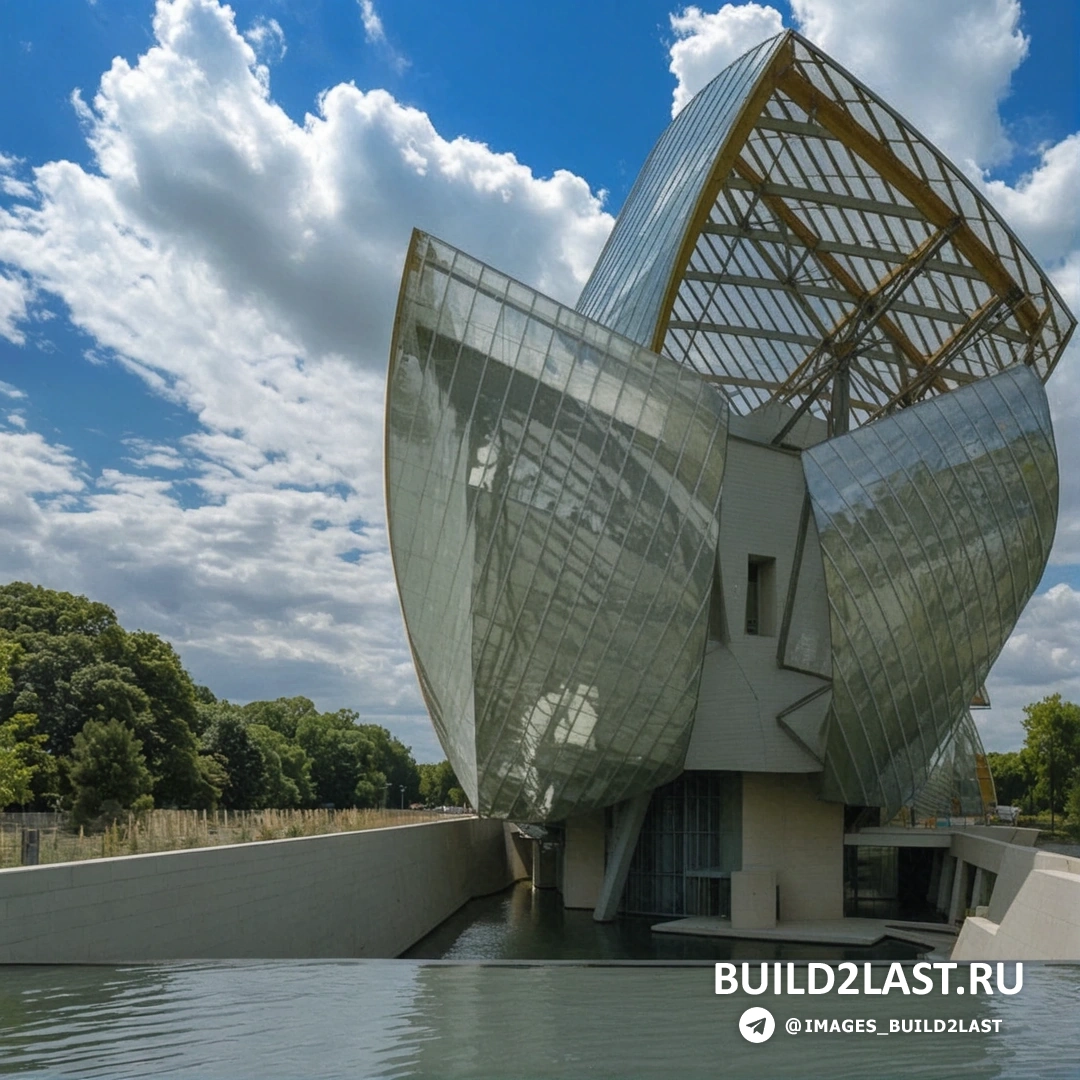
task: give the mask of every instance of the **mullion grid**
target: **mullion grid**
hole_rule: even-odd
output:
[[[618,492],[628,465],[632,460],[632,429],[627,425],[621,425],[627,429],[620,432],[621,438],[629,443],[622,456],[618,474],[612,487],[612,496],[608,499],[598,541],[592,548],[578,581],[585,582],[601,545],[612,512],[618,501]],[[580,590],[573,602],[572,614],[569,613],[551,653],[551,660],[542,677],[537,679],[539,686],[547,685],[554,670],[562,657],[562,650],[566,635],[573,621],[572,617],[580,608]],[[621,555],[631,531],[631,525],[627,525],[620,551],[609,560],[608,571],[604,586],[596,591],[598,600],[605,595],[617,571]],[[565,567],[552,584],[548,601],[536,635],[539,640],[553,600],[565,575]],[[493,806],[512,773],[513,765],[518,763],[519,758],[512,764],[508,764],[492,797]],[[579,651],[578,658],[572,666],[564,682],[565,690],[571,690],[581,656]],[[615,422],[611,416],[604,434],[598,464],[603,461],[603,452],[611,435]],[[580,527],[576,525],[564,548],[564,557],[574,550],[577,537],[580,532]],[[523,664],[517,685],[509,698],[511,702],[517,699],[524,681],[528,665]],[[601,606],[597,603],[592,605],[593,612],[584,640],[588,640],[588,634],[595,622]],[[598,468],[592,474],[588,487],[582,501],[586,504],[592,492],[592,486],[599,474]],[[624,377],[620,385],[619,394],[620,400],[628,382],[627,371],[624,364]],[[654,384],[659,363],[654,361],[650,376],[650,389]],[[561,748],[548,765],[550,772],[554,773]],[[564,780],[563,791],[555,795],[564,799],[569,777]],[[580,442],[575,445],[574,456],[578,453]],[[506,730],[505,719],[499,734]],[[520,787],[514,799],[520,798],[521,791]],[[646,406],[643,396],[642,409]]]
[[[717,392],[702,382],[686,382],[686,375],[681,375],[672,399],[687,396],[689,388],[696,390],[690,422],[684,427],[682,439],[670,477],[673,482],[666,485],[659,506],[656,510],[648,542],[643,547],[644,555],[638,561],[638,570],[630,589],[630,595],[641,595],[640,582],[647,563],[647,554],[653,550],[660,528],[668,514],[677,513],[672,497],[690,433],[700,407]],[[703,509],[701,527],[702,539],[699,544],[695,562],[700,563],[702,550],[707,542],[714,550],[718,528],[711,527],[716,520],[716,506],[719,500],[720,484],[718,476],[715,497],[710,508],[695,507],[695,494],[706,474],[705,466],[719,437],[726,439],[726,417],[713,410],[706,410],[712,413],[717,422],[712,427],[712,436],[699,468],[693,490],[688,490],[687,511],[682,515],[669,548],[667,561],[657,576],[660,582],[675,581],[671,574],[671,563],[680,545],[681,535],[696,510]],[[646,623],[659,595],[659,588],[655,588],[644,614],[639,620],[636,634],[624,652],[619,668],[620,673],[625,670],[628,659],[634,654]],[[703,611],[707,609],[710,593],[707,587],[700,590],[704,598],[694,619],[690,622],[687,637],[691,637],[698,631],[704,632]],[[677,704],[681,707],[689,689],[694,688],[701,672],[699,667],[693,672]],[[678,606],[673,604],[667,621],[657,636],[657,641],[663,643]],[[624,798],[644,786],[633,779],[622,787],[620,798]],[[602,761],[598,758],[592,771],[585,781],[586,789],[594,780]],[[648,668],[642,670],[635,693],[630,695],[631,701],[640,698],[640,687]],[[614,640],[610,637],[597,664],[603,664]],[[640,729],[631,744],[631,750],[643,733]],[[657,700],[663,697],[666,683],[661,685]],[[710,528],[705,530],[705,515],[709,515]],[[680,709],[666,710],[671,715],[677,715]],[[687,727],[682,740],[690,735]],[[663,764],[659,767],[666,770],[671,766]],[[654,741],[653,750],[660,744]],[[724,403],[721,396],[716,403]],[[575,769],[581,762],[580,758],[575,764]],[[678,655],[686,655],[685,649]]]

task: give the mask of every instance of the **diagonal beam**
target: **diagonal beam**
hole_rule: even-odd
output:
[[[794,47],[790,32],[777,47],[765,70],[760,74],[756,85],[743,103],[713,164],[709,180],[702,188],[672,268],[649,347],[656,352],[662,352],[667,329],[667,321],[673,310],[683,271],[689,265],[698,236],[706,222],[732,166],[775,90],[780,73],[794,63]]]
[[[894,187],[936,227],[944,228],[958,213],[922,178],[900,160],[886,144],[866,129],[845,109],[822,92],[792,65],[778,74],[777,85],[815,122],[829,130],[853,153],[865,162],[887,183]],[[1029,333],[1035,333],[1039,323],[1039,314],[1034,303],[1013,278],[1000,259],[975,233],[965,219],[953,236],[953,245],[981,273],[988,284],[1001,299],[1013,306],[1020,325]]]
[[[800,392],[806,383],[817,376],[812,370],[814,362],[824,354],[831,354],[834,367],[841,367],[868,332],[884,318],[893,300],[905,291],[914,279],[920,274],[928,260],[950,239],[959,226],[959,219],[954,218],[949,224],[927,239],[908,255],[904,263],[890,271],[875,287],[867,292],[857,307],[840,320],[829,335],[799,367],[805,372],[800,378],[797,369],[787,380],[783,389],[787,398]],[[924,372],[926,362],[923,358],[922,363]]]
[[[812,251],[817,261],[850,295],[853,302],[860,303],[867,297],[868,292],[855,276],[851,274],[839,260],[820,248],[821,240],[781,198],[763,194],[762,201],[779,221],[805,246]],[[911,342],[901,328],[885,314],[877,320],[882,329],[894,343],[911,366],[917,370],[925,366],[925,358],[921,351]],[[760,187],[764,184],[764,179],[740,157],[733,165],[737,174],[753,185]]]
[[[969,319],[966,324],[951,335],[929,359],[927,366],[910,384],[899,391],[887,402],[876,410],[867,420],[875,419],[892,411],[899,405],[909,406],[924,396],[931,383],[959,352],[965,348],[979,331],[988,324],[1004,303],[998,295],[992,294]]]

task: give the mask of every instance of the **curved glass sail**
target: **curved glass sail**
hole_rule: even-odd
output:
[[[996,804],[993,782],[985,768],[985,753],[970,711],[965,711],[930,766],[927,781],[916,793],[911,804],[919,818],[984,817]]]
[[[620,214],[614,230],[578,302],[579,311],[696,370],[723,387],[735,411],[746,414],[768,402],[785,402],[829,420],[831,435],[1024,362],[1046,381],[1076,326],[1055,287],[990,203],[952,163],[874,93],[798,34],[787,32],[740,57],[694,98],[661,135]]]
[[[728,410],[723,396],[694,373],[627,340],[419,231],[409,250],[392,347],[386,418],[387,509],[390,543],[406,626],[424,695],[447,755],[474,806],[483,814],[535,821],[560,820],[572,812],[605,806],[668,781],[682,769],[697,695],[717,541]]]
[[[578,303],[576,310],[647,346],[652,341],[668,285],[677,267],[679,254],[703,192],[715,170],[717,153],[731,132],[784,35],[776,36],[743,55],[694,97],[661,136],[642,169]]]
[[[803,454],[804,469],[823,556],[831,620],[833,687],[822,794],[829,799],[896,809],[910,804],[990,669],[1042,575],[1054,535],[1058,494],[1057,464],[1046,395],[1033,370],[1019,366],[813,447]]]

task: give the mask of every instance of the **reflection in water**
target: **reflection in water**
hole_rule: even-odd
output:
[[[314,1076],[329,1078],[569,1078],[824,1077],[830,1078],[1075,1077],[1080,1071],[1080,1037],[1075,1022],[1080,999],[1080,968],[1028,965],[1019,997],[827,997],[815,998],[715,996],[711,969],[699,966],[551,964],[456,964],[401,961],[175,963],[137,968],[0,968],[0,1074],[31,1076],[219,1078],[273,1080]],[[889,1019],[948,1017],[999,1019],[1001,1034],[857,1035],[787,1035],[783,1023],[789,1017],[874,1019],[886,1031]],[[747,1044],[737,1034],[738,1017],[749,1004],[764,1004],[776,1014],[777,1033],[764,1045]]]
[[[870,948],[688,937],[651,933],[651,926],[665,919],[653,916],[623,916],[608,925],[594,922],[591,911],[563,909],[561,896],[554,890],[535,890],[525,881],[500,894],[471,901],[403,955],[407,959],[484,960],[641,960],[713,962],[723,960],[913,960],[924,950],[890,938]]]

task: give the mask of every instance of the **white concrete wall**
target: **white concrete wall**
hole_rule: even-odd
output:
[[[1036,867],[1027,876],[1000,923],[985,918],[969,917],[965,920],[951,956],[954,961],[1035,960],[1080,961],[1080,874]]]
[[[686,769],[805,773],[821,769],[821,761],[777,722],[777,715],[827,683],[821,678],[777,666],[779,634],[790,585],[805,491],[801,461],[797,455],[736,439],[729,439],[718,547],[728,640],[707,643],[696,713],[685,765]],[[820,553],[814,548],[817,572],[800,574],[795,633],[801,642],[800,655],[812,653],[808,640],[817,639],[822,656],[828,658],[829,620]],[[747,562],[750,554],[775,559],[773,634],[746,635]],[[822,709],[828,702],[821,698],[814,709]]]
[[[137,962],[162,959],[394,957],[407,948],[472,897],[499,890],[523,872],[508,829],[499,820],[460,819],[339,834],[5,870],[0,871],[0,963]]]
[[[843,806],[817,800],[807,776],[747,773],[743,777],[743,811],[742,869],[775,869],[779,888],[781,921],[816,919],[839,919],[843,917]]]

